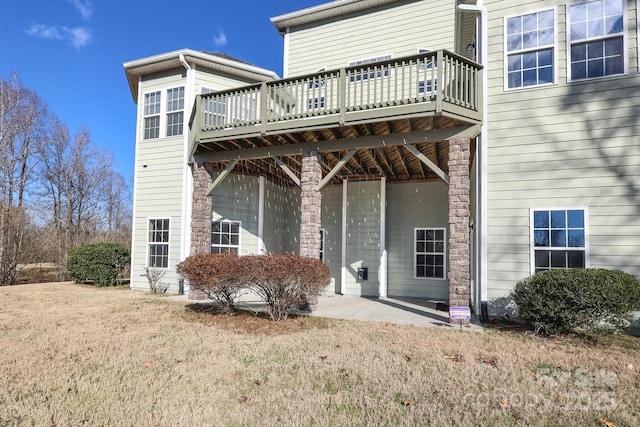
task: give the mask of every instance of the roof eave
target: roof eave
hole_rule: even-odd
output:
[[[398,0],[338,0],[322,4],[308,8],[270,18],[271,21],[282,35],[288,28],[342,15],[393,2]]]
[[[188,49],[183,49],[175,51],[169,52],[123,63],[123,67],[125,71],[134,102],[137,102],[138,83],[141,76],[149,73],[149,69],[155,65],[154,72],[170,69],[183,66],[180,60],[182,54],[188,63],[196,63],[200,65],[207,66],[232,74],[257,81],[262,81],[278,79],[279,77],[274,71],[255,66],[250,64],[222,57],[214,54]]]

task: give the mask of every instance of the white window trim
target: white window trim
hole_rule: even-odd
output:
[[[530,246],[529,250],[530,254],[530,273],[531,275],[535,274],[535,252],[534,229],[534,211],[553,211],[583,210],[584,214],[584,222],[585,244],[584,250],[585,252],[585,268],[590,268],[590,256],[589,233],[589,208],[586,206],[581,206],[561,207],[555,206],[557,207],[530,207],[529,221],[530,233]]]
[[[139,138],[144,141],[160,139],[162,134],[162,90],[153,90],[148,92],[143,93],[142,98],[142,123],[141,127],[142,133]],[[146,127],[145,125],[146,119],[153,117],[158,117],[158,137],[150,138],[145,138]],[[154,93],[158,93],[159,99],[159,112],[152,114],[145,114],[146,103],[147,95],[156,94]]]
[[[535,89],[543,87],[553,86],[558,84],[558,77],[559,73],[558,64],[559,64],[558,57],[558,10],[557,6],[552,6],[529,11],[521,13],[508,15],[503,18],[503,83],[504,91],[515,91]],[[554,25],[553,62],[553,81],[550,83],[510,88],[508,86],[508,58],[509,54],[508,49],[508,44],[507,23],[509,18],[547,11],[553,10],[554,16]],[[529,52],[538,51],[546,48],[535,47],[537,48],[523,49],[518,52]]]
[[[447,231],[446,227],[415,227],[413,230],[412,242],[413,248],[413,278],[419,280],[428,280],[443,281],[447,280],[447,256],[447,248],[448,244]],[[416,230],[439,230],[443,231],[444,244],[443,257],[443,278],[431,277],[417,277],[417,260],[416,239]]]
[[[187,103],[187,86],[184,84],[178,84],[160,88],[155,88],[142,94],[143,103],[142,107],[142,119],[140,139],[142,141],[152,141],[173,138],[178,138],[183,139],[188,130]],[[181,134],[177,135],[167,136],[167,130],[168,114],[183,111],[183,130]],[[183,109],[168,111],[167,105],[168,99],[168,90],[184,87],[184,104]],[[144,114],[144,99],[147,94],[155,93],[160,91],[160,110],[158,114],[148,115],[148,116]],[[145,126],[144,125],[145,119],[153,116],[159,116],[159,134],[157,138],[144,139]]]
[[[144,266],[149,268],[149,246],[152,244],[157,244],[159,243],[149,241],[149,226],[151,220],[169,220],[169,227],[168,231],[169,235],[168,240],[166,244],[168,246],[167,255],[167,267],[153,267],[164,270],[168,270],[171,263],[171,226],[171,222],[172,222],[170,217],[146,217],[146,238],[145,261]],[[160,244],[164,244],[162,241]]]
[[[217,219],[212,219],[210,222],[209,234],[209,238],[210,244],[209,243],[210,251],[214,246],[219,247],[235,248],[235,245],[214,245],[211,241],[211,225],[215,222],[238,223],[239,228],[238,235],[237,255],[241,257],[242,239],[242,233],[243,229],[241,220],[236,220],[225,218],[219,218]]]
[[[164,89],[165,95],[165,103],[164,107],[165,109],[164,113],[165,117],[165,127],[164,129],[165,137],[170,138],[183,137],[185,133],[185,128],[188,128],[188,122],[185,126],[185,122],[187,118],[185,110],[186,104],[186,98],[187,90],[184,84],[180,86],[176,86]],[[181,112],[182,112],[182,132],[178,134],[168,136],[168,120],[169,116]],[[182,99],[183,105],[182,109],[169,110],[169,92],[172,91],[179,90],[181,87],[183,94]],[[171,102],[174,102],[173,98]]]
[[[628,32],[628,12],[627,1],[622,0],[623,6],[623,28],[622,32],[623,42],[623,73],[591,78],[577,79],[573,80],[571,73],[571,48],[570,17],[569,6],[584,3],[589,3],[589,0],[583,0],[579,1],[574,1],[567,3],[565,12],[566,46],[566,59],[567,81],[569,83],[578,83],[613,78],[629,74]],[[605,37],[581,40],[581,42],[600,39],[610,38],[612,36],[607,36]]]

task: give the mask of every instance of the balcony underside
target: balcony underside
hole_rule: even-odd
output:
[[[479,132],[478,125],[445,117],[423,116],[360,124],[293,131],[271,135],[257,136],[224,140],[199,144],[194,159],[212,164],[214,170],[223,171],[234,161],[232,172],[266,177],[270,180],[284,186],[297,185],[292,176],[300,177],[303,152],[314,151],[320,154],[324,177],[339,166],[339,169],[327,184],[340,184],[343,179],[354,180],[369,180],[384,177],[391,182],[443,180],[442,174],[416,156],[416,150],[434,164],[443,174],[448,174],[448,160],[449,144],[447,139],[457,135],[475,138]],[[471,160],[474,156],[473,143],[472,145]]]

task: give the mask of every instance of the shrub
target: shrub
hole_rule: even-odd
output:
[[[189,280],[190,287],[204,292],[209,298],[216,302],[228,313],[235,312],[235,300],[244,290],[247,278],[245,267],[246,263],[234,253],[222,253],[220,254],[197,254],[187,258],[177,266],[178,273]]]
[[[99,243],[80,246],[70,252],[67,261],[67,273],[68,277],[76,282],[91,282],[96,286],[108,286],[117,284],[127,263],[130,261],[130,254],[128,249],[122,245],[117,243]]]
[[[536,274],[517,283],[512,293],[512,297],[518,308],[519,316],[533,326],[536,332],[546,334],[567,333],[579,330],[594,331],[618,331],[629,325],[632,311],[640,309],[640,283],[636,277],[620,271],[601,269],[570,269],[566,270],[552,270]]]
[[[269,316],[273,320],[282,320],[287,318],[290,310],[296,306],[314,303],[317,297],[330,282],[330,269],[320,260],[287,254],[287,255],[274,254],[245,257],[243,259],[247,258],[252,288],[266,303]]]
[[[155,293],[165,293],[169,287],[168,283],[159,282],[165,275],[167,271],[166,269],[155,267],[149,267],[145,266],[144,268],[145,272],[142,276],[146,277],[149,284],[149,288],[150,292]]]

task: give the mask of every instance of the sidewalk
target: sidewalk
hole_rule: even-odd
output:
[[[434,302],[416,299],[404,300],[389,298],[366,298],[354,296],[346,296],[335,294],[318,296],[318,302],[311,313],[299,313],[319,317],[323,317],[339,319],[386,322],[427,327],[438,327],[450,329],[461,329],[457,325],[449,324],[448,311],[437,310]],[[259,311],[264,309],[264,303],[255,295],[248,294],[238,298],[238,304],[240,308]],[[472,324],[462,328],[462,330],[473,331],[482,331],[483,329],[477,319],[472,319]],[[172,300],[207,303],[208,300],[202,301],[188,300],[185,295],[167,297]]]

